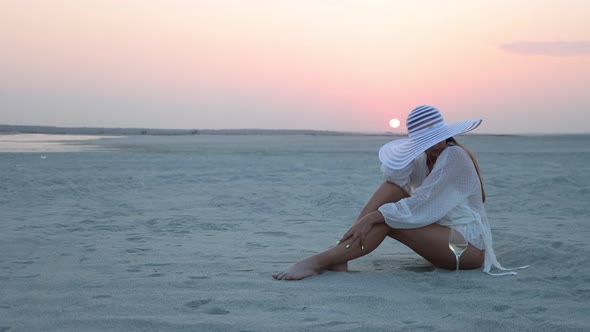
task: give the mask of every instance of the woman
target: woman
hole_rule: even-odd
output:
[[[318,274],[325,270],[348,271],[347,261],[366,255],[378,247],[387,236],[400,241],[438,268],[455,269],[455,256],[447,246],[451,228],[455,229],[469,241],[468,247],[461,256],[460,269],[475,269],[483,266],[483,271],[489,274],[492,266],[505,270],[497,261],[492,246],[491,234],[484,206],[485,194],[478,164],[474,156],[452,137],[471,131],[480,125],[481,120],[470,120],[447,125],[437,108],[424,105],[413,109],[407,119],[408,138],[396,140],[386,144],[379,150],[379,157],[386,180],[376,191],[361,211],[355,222],[334,247],[298,262],[284,271],[271,275],[277,280],[298,280]],[[508,272],[499,275],[516,273]]]

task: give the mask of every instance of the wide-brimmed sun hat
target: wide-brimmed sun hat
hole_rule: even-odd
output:
[[[482,119],[462,121],[447,125],[444,120],[438,109],[434,107],[426,105],[421,105],[412,110],[408,116],[406,124],[408,132],[408,138],[394,140],[382,146],[379,151],[379,158],[382,163],[389,168],[396,170],[402,169],[410,163],[429,148],[442,141],[454,136],[466,133],[476,128],[481,124]]]

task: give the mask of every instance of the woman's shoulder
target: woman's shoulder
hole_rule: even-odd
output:
[[[445,155],[446,162],[457,163],[464,163],[470,165],[473,163],[468,153],[465,149],[460,146],[456,145],[450,145],[442,152],[441,157]],[[441,159],[439,156],[439,160]]]
[[[460,146],[456,145],[449,145],[445,150],[449,155],[460,158],[470,158],[466,150]]]

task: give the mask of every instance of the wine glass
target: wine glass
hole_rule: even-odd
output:
[[[465,250],[466,250],[468,246],[468,242],[461,233],[451,227],[449,237],[449,247],[451,251],[455,254],[456,260],[456,275],[458,278],[459,265],[460,261],[460,257]]]

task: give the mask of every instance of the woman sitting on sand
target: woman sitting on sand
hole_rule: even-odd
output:
[[[453,137],[470,131],[480,126],[481,120],[469,120],[447,125],[437,108],[424,105],[413,109],[407,119],[408,138],[395,140],[380,148],[379,157],[386,180],[376,191],[364,207],[349,231],[345,233],[337,245],[319,254],[311,256],[294,264],[283,272],[272,274],[273,278],[281,280],[297,280],[318,274],[325,270],[348,271],[348,261],[368,254],[378,247],[387,236],[400,241],[438,268],[455,269],[455,256],[448,246],[451,227],[462,234],[469,243],[460,260],[460,269],[475,269],[483,266],[483,271],[490,274],[491,265],[506,271],[497,261],[492,246],[491,233],[484,206],[485,194],[478,164],[471,152],[457,142]],[[515,274],[515,271],[500,274]]]

